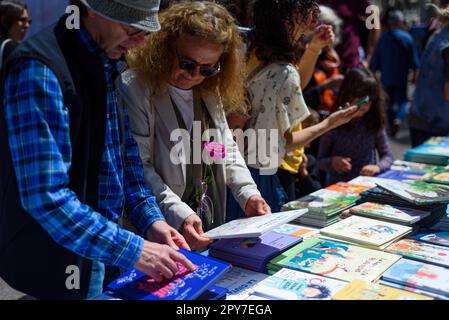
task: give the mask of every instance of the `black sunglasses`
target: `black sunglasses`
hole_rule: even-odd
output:
[[[218,69],[213,66],[208,65],[200,64],[194,60],[184,57],[180,56],[177,50],[175,50],[179,63],[179,68],[190,72],[194,71],[199,65],[199,71],[202,76],[207,77],[211,77],[216,76],[219,72],[220,74],[221,68],[220,63],[218,63]]]

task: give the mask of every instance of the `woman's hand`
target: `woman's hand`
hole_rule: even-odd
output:
[[[339,174],[346,173],[352,170],[351,158],[336,156],[335,156],[331,158],[331,164],[332,168],[335,172]]]
[[[379,166],[375,165],[365,165],[360,172],[360,175],[363,176],[373,176],[379,173],[380,173],[381,170]]]
[[[334,34],[332,26],[323,24],[318,27],[313,36],[309,44],[309,48],[313,51],[317,51],[318,52],[324,48],[328,46],[332,46],[334,44],[335,40],[335,34]]]
[[[269,214],[271,213],[271,209],[270,207],[262,197],[258,195],[254,195],[248,199],[245,209],[245,213],[247,217],[251,217],[261,215]]]
[[[202,222],[200,218],[194,213],[187,217],[184,221],[182,228],[182,233],[186,239],[187,243],[195,250],[200,250],[205,248],[214,241],[205,236],[202,227]]]
[[[351,121],[357,114],[359,109],[357,106],[350,106],[350,108],[348,103],[345,108],[333,113],[327,118],[323,121],[327,121],[326,127],[330,130],[336,128]]]

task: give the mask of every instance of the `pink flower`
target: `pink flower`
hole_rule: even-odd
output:
[[[213,141],[211,142],[204,142],[203,145],[203,150],[206,150],[211,158],[215,160],[220,160],[225,158],[226,154],[225,150],[225,146],[222,144]]]

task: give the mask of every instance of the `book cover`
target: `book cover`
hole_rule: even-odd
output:
[[[132,269],[109,284],[108,289],[113,291],[116,295],[123,299],[136,300],[191,300],[195,299],[203,293],[210,285],[231,268],[230,264],[223,262],[192,252],[180,249],[180,252],[184,255],[197,267],[192,273],[180,263],[178,263],[178,272],[170,279],[165,279],[161,282],[157,282],[149,276],[136,269]]]
[[[445,170],[445,166],[438,166],[421,163],[399,160],[395,160],[391,167],[392,170],[401,170],[418,172],[431,173],[437,172],[441,172]]]
[[[444,171],[446,172],[438,172],[430,173],[423,177],[426,179],[424,180],[430,183],[442,184],[449,185],[449,171]]]
[[[370,217],[404,223],[409,225],[413,224],[430,215],[430,212],[425,211],[421,211],[410,209],[398,207],[394,207],[390,205],[371,202],[366,202],[348,209],[350,214]]]
[[[398,260],[400,256],[392,254],[343,243],[339,242],[315,238],[304,241],[270,261],[270,269],[290,268],[311,273],[346,281],[350,281],[359,278],[368,281],[374,281],[380,277],[382,273]]]
[[[427,262],[433,264],[445,267],[449,267],[449,248],[445,247],[417,241],[413,239],[403,239],[394,243],[385,249],[385,251],[403,256],[410,259]]]
[[[420,204],[438,203],[449,202],[449,187],[447,186],[432,184],[422,181],[391,181],[389,182],[378,182],[377,185],[382,188],[393,194],[413,203]]]
[[[364,281],[356,279],[352,281],[332,297],[333,300],[434,300],[431,297],[423,295],[413,293],[406,291],[385,286],[378,284],[368,283]]]
[[[310,210],[306,216],[316,213],[322,215],[329,216],[333,215],[347,208],[352,205],[360,199],[359,195],[344,194],[334,191],[322,189],[296,200],[288,203],[283,206],[282,210],[290,210],[295,209],[306,208]]]
[[[310,227],[307,227],[295,224],[289,224],[284,224],[272,230],[275,232],[280,233],[297,237],[301,237],[304,241],[305,240],[318,234],[319,234],[319,229]]]
[[[392,180],[377,177],[361,176],[359,176],[349,181],[349,183],[359,185],[370,187],[372,187],[371,188],[376,186],[378,182],[387,182]]]
[[[268,277],[268,275],[261,273],[257,272],[236,267],[233,267],[230,271],[226,273],[216,282],[215,281],[215,285],[226,288],[228,290],[226,300],[245,300],[250,296],[253,291],[254,286]]]
[[[425,174],[424,172],[409,171],[401,170],[388,170],[384,172],[376,176],[376,177],[400,181],[405,180],[421,180]]]
[[[449,297],[449,274],[448,269],[445,268],[407,259],[401,259],[383,274],[383,279],[392,282],[436,293]]]
[[[371,188],[370,187],[362,185],[358,185],[346,182],[339,182],[337,183],[332,185],[325,188],[327,190],[335,191],[340,193],[354,195],[358,195],[362,192],[367,190]]]
[[[435,232],[431,232],[419,233],[409,237],[419,241],[433,244],[442,246],[449,247],[449,232],[443,231],[433,231]]]
[[[346,282],[311,274],[306,273],[290,269],[284,268],[262,281],[254,287],[254,294],[260,297],[264,297],[271,300],[330,300],[331,296],[345,286]]]
[[[381,279],[378,283],[382,285],[398,289],[407,291],[421,295],[427,296],[439,300],[449,300],[449,298],[435,293],[420,289],[411,287],[406,285],[392,282]]]
[[[287,211],[260,216],[253,217],[234,220],[224,224],[205,233],[205,236],[211,239],[238,238],[253,237],[258,237],[267,232],[279,226],[289,222],[303,215],[307,212],[307,209],[299,209],[297,210]]]
[[[350,217],[320,230],[320,234],[325,236],[349,241],[364,245],[365,244],[371,246],[381,246],[386,243],[390,242],[411,232],[412,228],[406,226],[358,216],[350,216]]]

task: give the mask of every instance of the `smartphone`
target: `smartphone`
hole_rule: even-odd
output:
[[[365,96],[365,97],[359,100],[355,103],[356,106],[360,108],[361,107],[369,103],[369,96]]]

